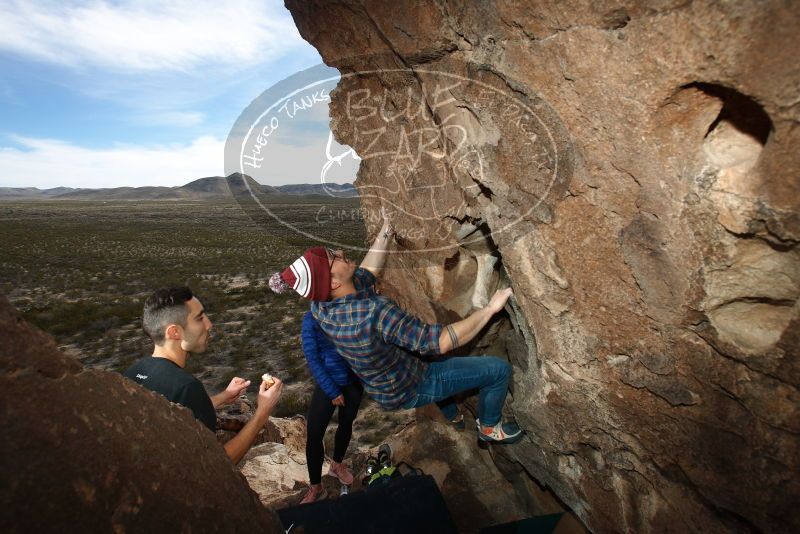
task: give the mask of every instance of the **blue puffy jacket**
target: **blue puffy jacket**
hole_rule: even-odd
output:
[[[324,333],[310,311],[303,316],[301,336],[302,346],[309,368],[317,383],[331,400],[341,395],[340,386],[348,385],[357,379],[346,362],[339,354],[332,343]]]

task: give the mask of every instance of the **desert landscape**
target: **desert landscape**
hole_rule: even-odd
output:
[[[152,194],[145,188],[126,188],[129,200],[101,200],[105,195],[96,191],[83,192],[91,200],[75,200],[76,192],[60,199],[0,199],[0,290],[28,321],[55,337],[61,349],[90,368],[121,372],[141,356],[149,355],[152,345],[141,329],[142,302],[151,290],[166,285],[188,285],[200,297],[214,325],[213,340],[207,353],[189,360],[186,368],[200,379],[210,394],[222,390],[235,375],[257,382],[265,371],[285,379],[286,387],[275,416],[305,414],[313,386],[299,342],[300,321],[309,304],[292,294],[274,295],[267,286],[268,276],[290,264],[306,247],[317,244],[276,222],[253,221],[233,198],[218,191],[198,200],[140,200]],[[364,245],[365,235],[357,198],[337,198],[309,195],[276,194],[263,197],[276,217],[311,234],[355,246]],[[365,396],[362,415],[356,425],[356,442],[370,447],[378,444],[397,423],[405,421],[409,414],[378,415],[377,408]],[[348,215],[331,218],[332,213]],[[307,191],[294,185],[294,191]]]

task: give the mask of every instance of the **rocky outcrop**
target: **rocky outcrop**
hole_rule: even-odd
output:
[[[417,424],[410,426],[387,440],[396,462],[403,461],[434,477],[455,522],[460,532],[476,532],[482,528],[523,519],[529,516],[525,503],[509,482],[502,477],[493,463],[490,453],[481,451],[476,445],[475,433],[471,431],[474,421],[469,421],[470,431],[458,432],[443,422],[439,423],[425,418],[419,418]]]
[[[240,463],[240,471],[246,478],[250,486],[258,495],[262,503],[269,508],[278,509],[298,504],[309,484],[309,479],[305,456],[306,426],[304,417],[296,417],[292,419],[272,419],[265,430],[264,435],[266,441],[251,448]],[[323,467],[323,473],[327,472],[328,462]]]
[[[508,458],[551,489],[594,531],[787,531],[800,529],[798,462],[800,351],[800,261],[799,103],[800,5],[792,2],[690,2],[663,0],[607,2],[405,2],[286,0],[300,32],[343,77],[331,97],[331,125],[338,141],[353,147],[362,159],[357,184],[364,209],[390,208],[402,252],[390,258],[384,291],[427,319],[452,320],[483,304],[496,287],[510,283],[515,292],[506,323],[492,328],[515,367],[512,409],[531,439],[507,449]]]
[[[3,532],[180,532],[203,531],[237,532],[248,531],[283,532],[276,517],[262,506],[215,439],[190,413],[115,373],[83,369],[77,361],[59,352],[52,338],[25,323],[4,298],[0,297],[0,425],[4,429],[0,445],[0,501],[3,507],[0,528]]]
[[[462,533],[476,532],[482,528],[525,518],[531,513],[520,495],[526,491],[519,492],[502,476],[493,462],[490,453],[482,451],[475,446],[475,434],[471,432],[458,432],[443,420],[436,422],[421,412],[415,421],[386,440],[392,449],[393,463],[405,462],[433,476],[442,493],[450,513]],[[275,419],[269,435],[276,441],[263,443],[251,449],[243,460],[241,470],[266,506],[277,509],[295,505],[300,501],[309,483],[305,457],[305,421],[301,418],[289,419]],[[377,448],[353,450],[352,446],[346,458],[356,476],[350,492],[362,491],[362,479],[369,455],[377,455]],[[330,476],[323,476],[322,483],[331,498],[337,498],[341,487],[338,480]],[[548,509],[536,506],[541,513],[561,512],[562,508]],[[328,462],[326,458],[323,475],[327,474]],[[578,529],[566,532],[582,532]]]

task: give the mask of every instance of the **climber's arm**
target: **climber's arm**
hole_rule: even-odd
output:
[[[445,353],[472,340],[496,313],[503,309],[507,301],[513,293],[510,287],[496,291],[495,293],[487,306],[473,313],[464,319],[446,326],[442,331],[439,340],[440,353]]]
[[[359,266],[369,271],[377,277],[384,266],[394,231],[386,213],[382,207],[381,212],[384,219],[383,225],[379,231],[370,249]]]

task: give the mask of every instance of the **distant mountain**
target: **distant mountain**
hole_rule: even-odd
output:
[[[0,187],[0,198],[32,199],[37,198],[48,198],[75,191],[79,189],[64,187],[59,187],[42,190],[37,188],[16,188]]]
[[[46,189],[41,192],[46,196],[53,197],[72,192],[81,190],[77,188],[63,187],[56,187],[54,188]]]
[[[277,188],[270,186],[260,184],[250,177],[237,172],[230,175],[226,178],[221,178],[226,192],[226,196],[232,196],[237,197],[242,194],[249,194],[250,190],[256,193],[271,195],[280,195],[281,193]],[[191,183],[193,184],[209,179],[202,179]]]
[[[293,195],[320,195],[342,197],[353,197],[358,196],[357,189],[351,184],[345,184],[327,183],[325,184],[294,184],[279,186],[277,188],[280,192]]]
[[[170,198],[170,194],[174,188],[148,186],[135,188],[131,187],[127,187],[96,189],[82,189],[58,195],[50,198],[66,200],[68,199],[79,200],[159,200],[165,198]]]
[[[263,195],[293,195],[297,196],[318,195],[350,198],[359,196],[353,184],[294,184],[275,187],[260,184],[251,177],[240,173],[234,173],[227,177],[211,177],[201,178],[179,187],[148,186],[142,187],[127,187],[92,189],[81,189],[62,187],[43,190],[36,188],[0,188],[0,199],[7,199],[100,200],[201,200],[234,197],[251,191]]]

